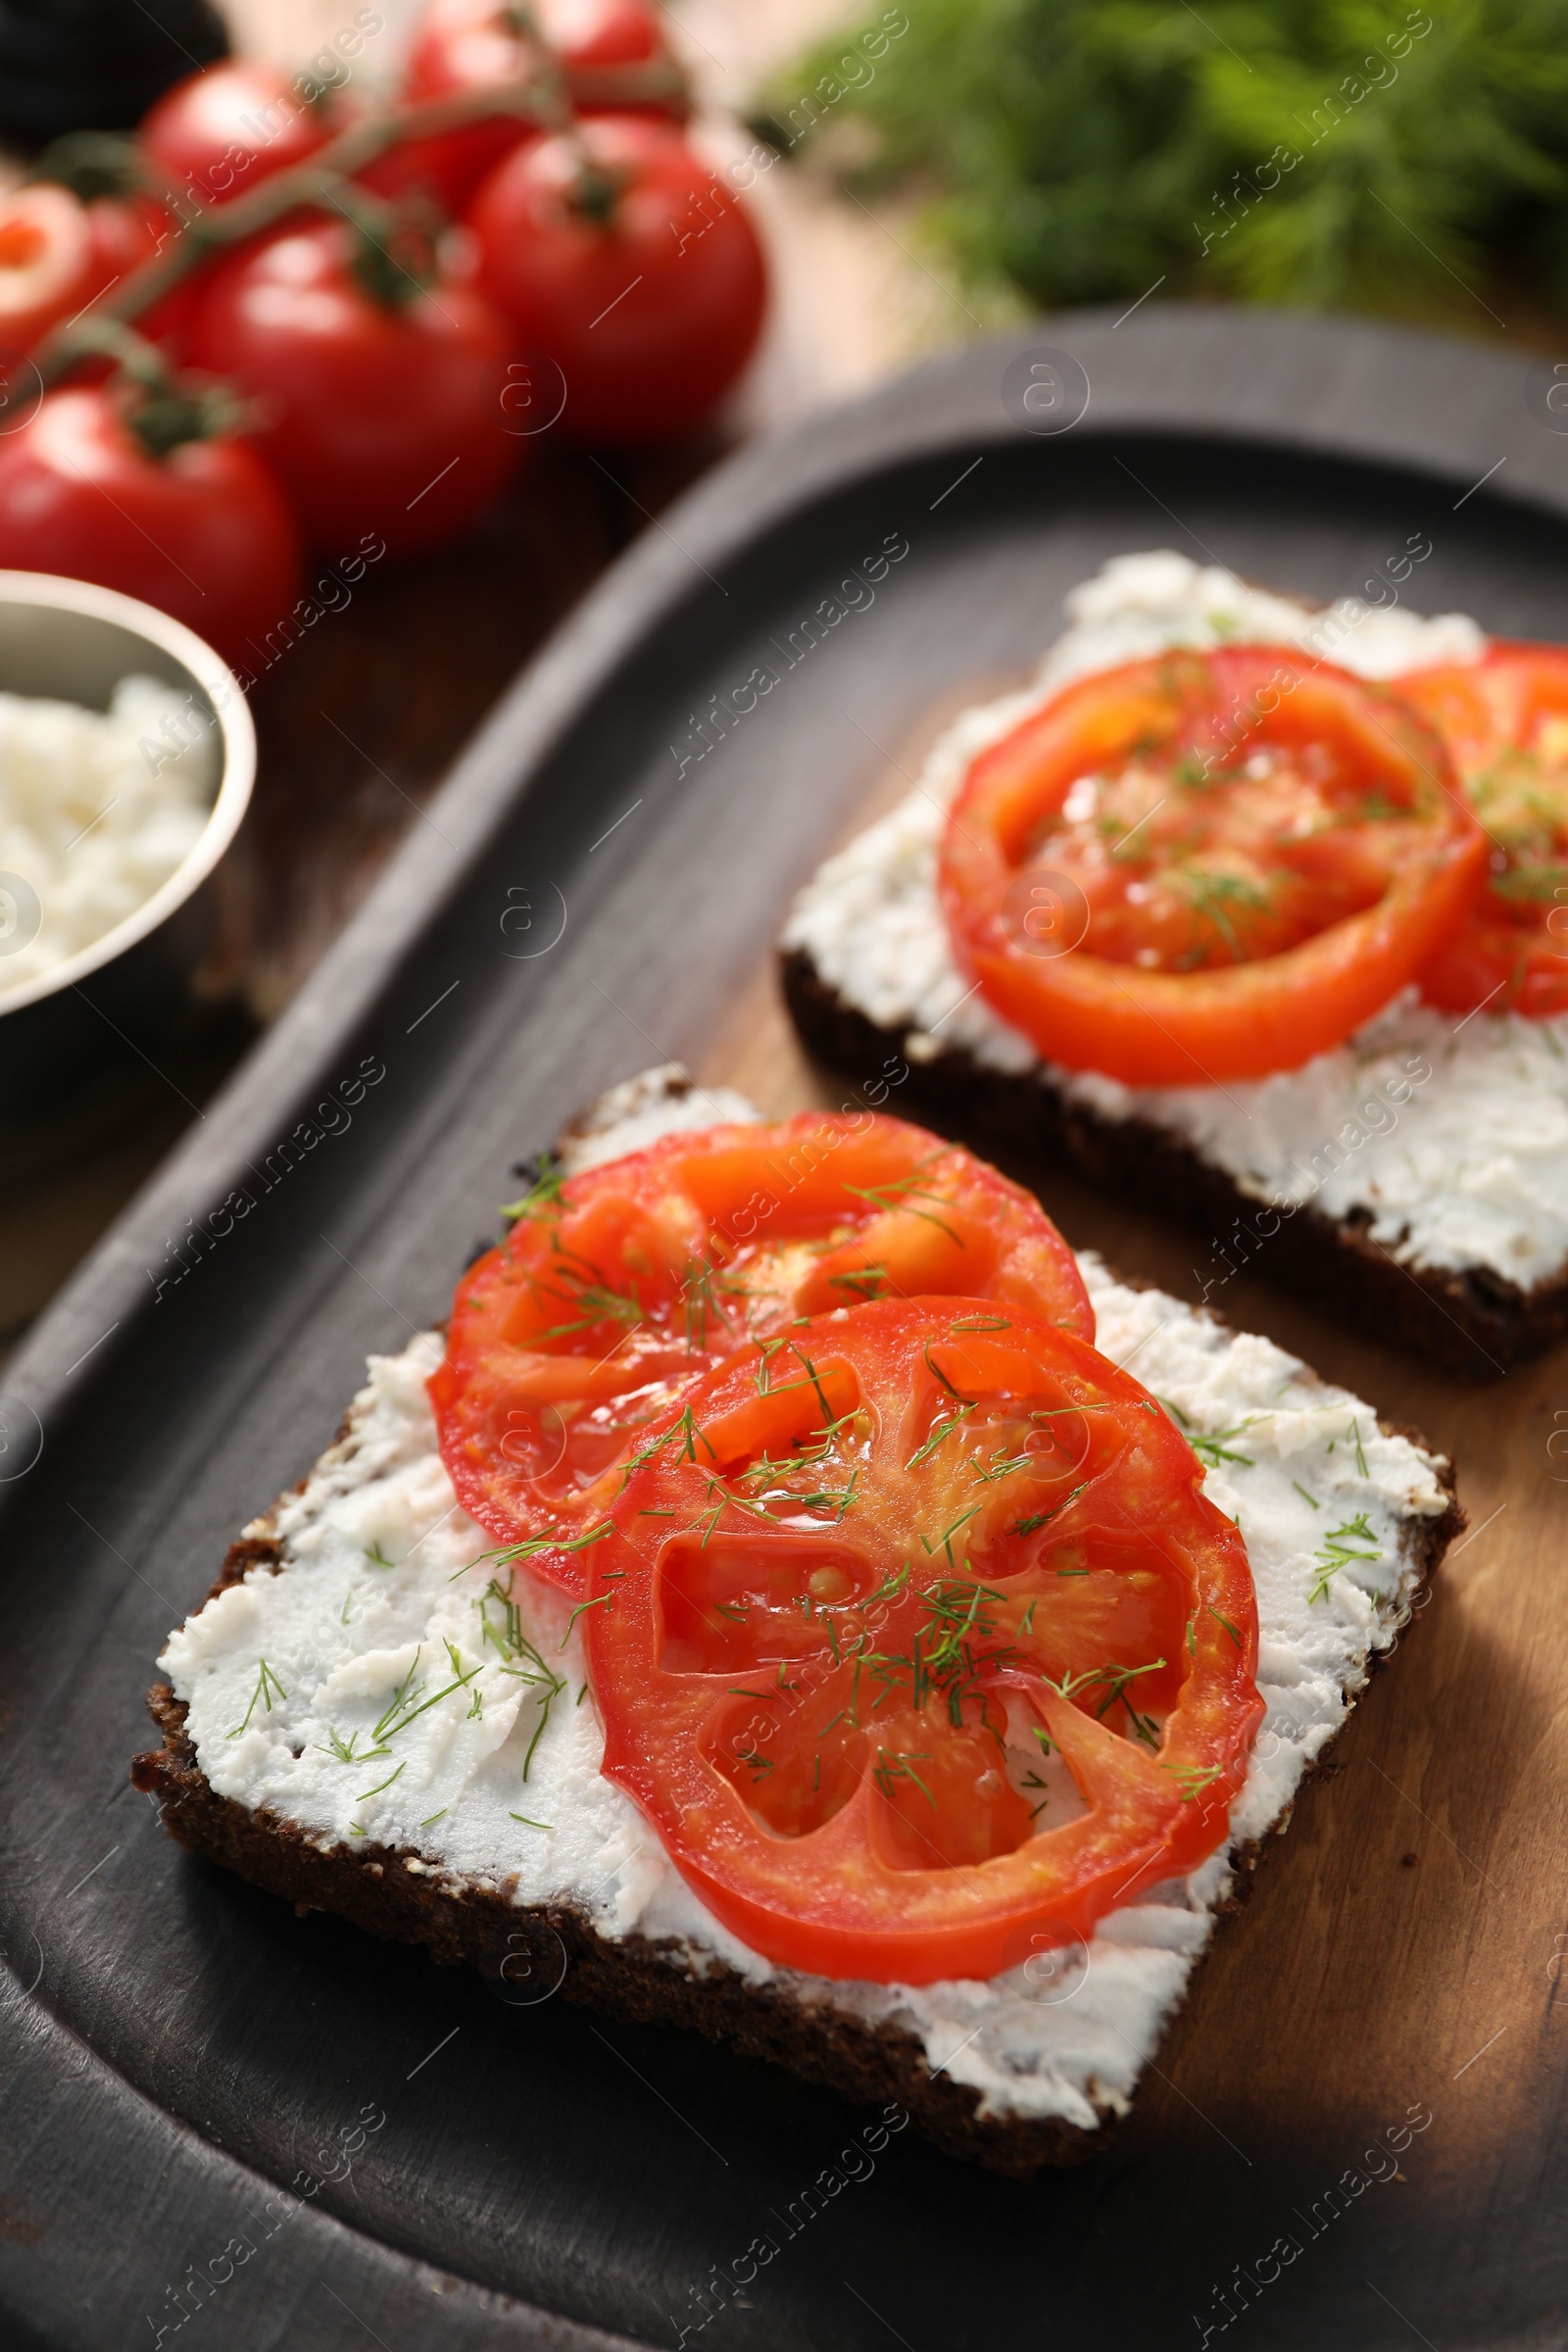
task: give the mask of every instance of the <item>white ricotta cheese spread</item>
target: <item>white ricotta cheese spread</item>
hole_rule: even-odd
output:
[[[1346,603],[1317,611],[1249,586],[1227,571],[1163,552],[1116,558],[1067,599],[1070,623],[1026,690],[963,712],[934,746],[915,787],[892,812],[825,863],[794,904],[783,944],[807,951],[821,980],[880,1026],[905,1032],[905,1054],[920,1062],[956,1049],[1010,1074],[1038,1070],[1055,1088],[1109,1117],[1136,1116],[1174,1133],[1259,1200],[1313,1204],[1336,1220],[1358,1208],[1370,1212],[1372,1237],[1403,1262],[1449,1269],[1482,1264],[1526,1289],[1562,1269],[1568,1249],[1568,1022],[1479,1013],[1462,1022],[1408,998],[1393,1005],[1348,1043],[1298,1070],[1226,1087],[1132,1090],[1109,1078],[1044,1065],[1032,1044],[989,1009],[957,971],[935,887],[938,854],[948,808],[973,759],[1071,679],[1178,645],[1198,650],[1247,640],[1303,646],[1363,676],[1388,679],[1419,666],[1478,660],[1486,641],[1473,620]]]
[[[1167,1400],[1197,1433],[1226,1433],[1206,1489],[1244,1532],[1257,1588],[1266,1716],[1232,1821],[1232,1844],[1196,1872],[1106,1918],[1085,1949],[1040,1959],[994,1981],[905,1986],[818,1980],[778,1968],[735,1939],[687,1887],[632,1800],[600,1774],[603,1740],[568,1599],[519,1574],[515,1593],[534,1657],[504,1658],[480,1631],[489,1539],[459,1509],[439,1455],[423,1383],[443,1353],[438,1333],[420,1334],[399,1355],[373,1358],[347,1436],[322,1456],[305,1487],[250,1531],[278,1539],[283,1565],[253,1569],[173,1634],[163,1656],[205,1774],[218,1793],[298,1822],[324,1847],[366,1839],[401,1851],[413,1873],[498,1889],[519,1905],[570,1904],[605,1936],[666,1940],[672,1965],[702,1973],[718,1961],[800,1999],[900,2027],[921,2042],[930,2067],[979,2090],[986,2115],[1063,2119],[1083,2129],[1126,2107],[1231,1884],[1230,1852],[1283,1822],[1304,1772],[1339,1728],[1376,1651],[1389,1647],[1410,1605],[1409,1535],[1446,1504],[1431,1459],[1403,1439],[1381,1436],[1371,1407],[1317,1379],[1266,1339],[1234,1334],[1161,1293],[1129,1291],[1085,1257],[1102,1348]],[[700,1091],[673,1098],[667,1071],[641,1080],[634,1112],[695,1127],[714,1115]],[[1355,1522],[1358,1558],[1326,1574],[1329,1535]]]
[[[207,824],[217,781],[218,752],[210,730],[172,686],[134,675],[119,683],[107,713],[65,702],[0,693],[0,994],[33,981],[93,943],[139,908],[183,862]]]

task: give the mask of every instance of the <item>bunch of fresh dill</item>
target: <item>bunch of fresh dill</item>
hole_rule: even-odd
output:
[[[1127,301],[1163,280],[1163,294],[1225,295],[1303,307],[1444,313],[1488,326],[1481,290],[1504,285],[1537,310],[1568,309],[1568,0],[1434,0],[1431,10],[1392,0],[1204,0],[1200,13],[1184,0],[911,0],[815,51],[761,95],[757,127],[786,151],[819,145],[862,193],[889,186],[926,197],[926,223],[972,286],[1010,286],[1035,305]]]

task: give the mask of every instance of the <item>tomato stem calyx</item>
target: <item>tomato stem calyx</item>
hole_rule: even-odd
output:
[[[102,319],[85,323],[77,330],[80,350],[99,350],[115,361],[116,380],[129,393],[123,408],[124,421],[150,457],[160,461],[184,443],[221,437],[246,429],[251,409],[224,381],[172,372],[164,353],[120,320]]]
[[[84,130],[66,133],[49,144],[25,175],[23,185],[48,183],[64,187],[85,204],[104,197],[122,198],[135,193],[158,194],[159,186],[142,162],[134,141],[129,136],[111,132]]]

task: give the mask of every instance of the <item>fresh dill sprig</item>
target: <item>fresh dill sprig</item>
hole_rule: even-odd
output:
[[[1316,1581],[1308,1596],[1308,1606],[1326,1597],[1333,1575],[1352,1563],[1373,1563],[1383,1558],[1382,1548],[1377,1545],[1368,1522],[1367,1514],[1362,1512],[1337,1529],[1329,1531],[1315,1560]]]
[[[264,1703],[267,1712],[270,1714],[273,1692],[281,1700],[285,1700],[288,1695],[265,1659],[260,1658],[257,1683],[242,1722],[225,1736],[229,1740],[237,1739],[248,1729],[257,1703]]]
[[[957,1405],[947,1418],[936,1423],[926,1441],[909,1458],[905,1466],[906,1470],[911,1470],[930,1458],[947,1438],[954,1434],[976,1408],[973,1403],[965,1402]]]
[[[941,1153],[926,1154],[906,1176],[883,1185],[863,1188],[846,1184],[844,1190],[853,1197],[864,1200],[883,1213],[902,1211],[921,1218],[939,1229],[960,1249],[964,1246],[960,1235],[949,1224],[929,1210],[911,1206],[914,1198],[952,1206],[950,1197],[918,1185],[917,1178]]]
[[[908,1779],[935,1810],[936,1800],[926,1784],[913,1768],[915,1762],[930,1760],[930,1751],[892,1751],[879,1747],[872,1777],[885,1798],[892,1799],[896,1781]]]
[[[513,1222],[525,1218],[538,1218],[558,1212],[564,1206],[564,1174],[551,1152],[546,1150],[531,1163],[537,1171],[534,1182],[527,1193],[512,1203],[503,1205],[498,1213]]]

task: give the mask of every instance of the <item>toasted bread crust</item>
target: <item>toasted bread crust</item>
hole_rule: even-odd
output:
[[[1525,1291],[1486,1267],[1451,1270],[1405,1266],[1368,1237],[1369,1215],[1332,1221],[1309,1202],[1254,1248],[1267,1276],[1353,1331],[1403,1348],[1473,1379],[1493,1378],[1547,1348],[1568,1332],[1568,1276]],[[931,1062],[908,1062],[907,1099],[943,1131],[1023,1172],[1051,1161],[1075,1163],[1101,1187],[1141,1207],[1213,1235],[1216,1248],[1240,1247],[1222,1239],[1239,1219],[1246,1230],[1265,1205],[1166,1130],[1140,1118],[1109,1120],[1062,1095],[1038,1068],[1014,1074],[990,1068],[962,1048],[944,1048]],[[811,1055],[837,1071],[876,1068],[904,1051],[904,1029],[882,1028],[822,980],[807,951],[795,948],[781,956],[782,988],[795,1027]]]

